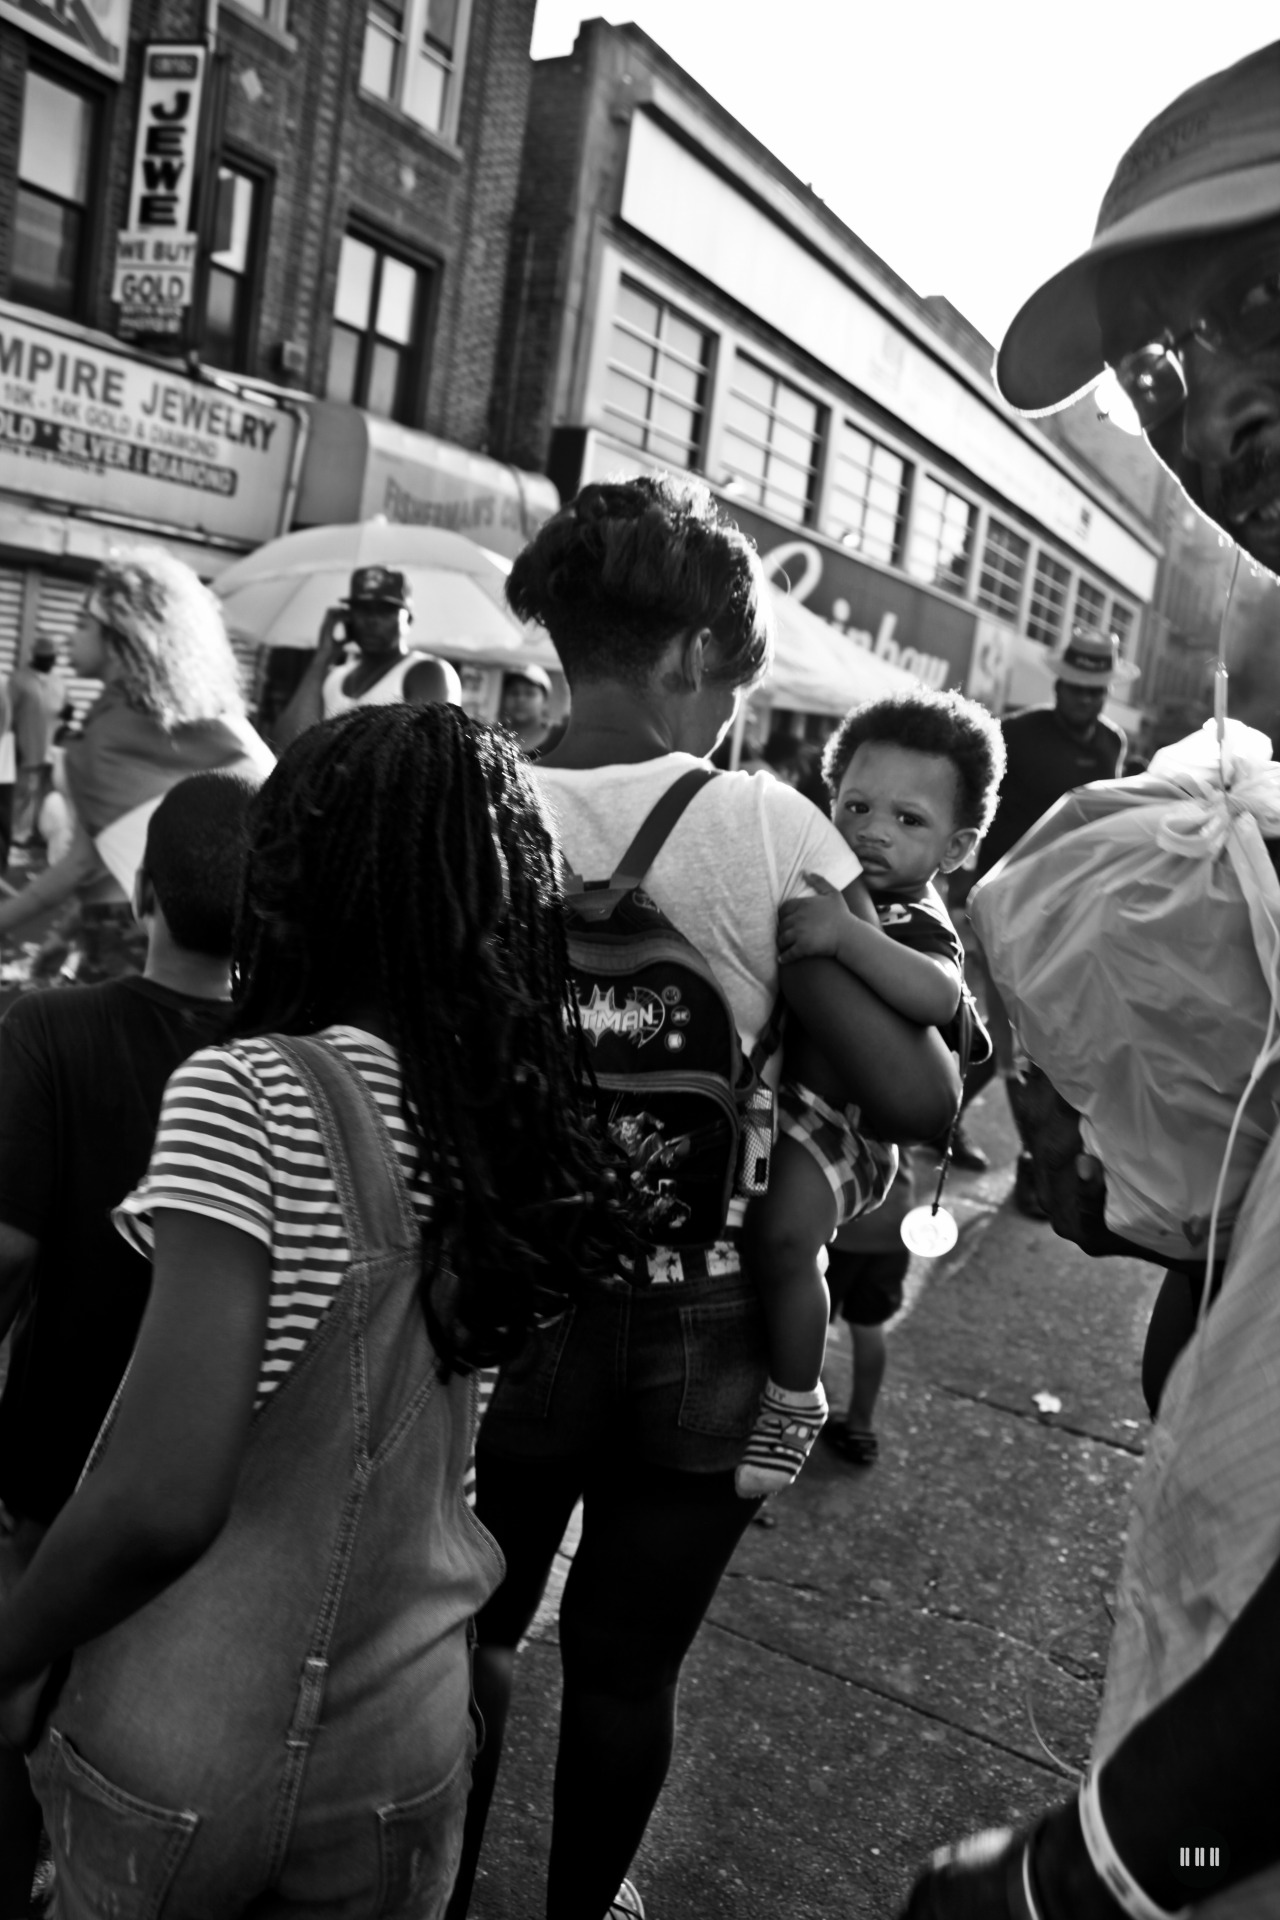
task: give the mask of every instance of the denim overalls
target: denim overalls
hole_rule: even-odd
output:
[[[435,1916],[443,1909],[456,1867],[470,1768],[468,1621],[502,1578],[502,1557],[461,1497],[474,1411],[474,1381],[440,1381],[418,1301],[420,1231],[388,1132],[360,1075],[323,1041],[276,1041],[309,1088],[337,1185],[353,1260],[341,1289],[287,1377],[254,1419],[226,1528],[192,1569],[128,1620],[78,1650],[31,1765],[56,1856],[59,1916],[222,1920],[233,1915]]]

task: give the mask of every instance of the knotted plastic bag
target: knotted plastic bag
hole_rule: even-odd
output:
[[[1206,1258],[1210,1222],[1224,1166],[1214,1252],[1220,1258],[1247,1186],[1275,1127],[1280,1068],[1268,1058],[1269,1022],[1280,975],[1280,887],[1265,841],[1280,838],[1280,773],[1265,735],[1228,721],[1221,756],[1212,721],[1200,733],[1156,755],[1146,775],[1081,788],[1059,801],[971,894],[969,905],[988,963],[1028,1054],[1081,1116],[1082,1142],[1106,1169],[1108,1227],[1170,1260]]]

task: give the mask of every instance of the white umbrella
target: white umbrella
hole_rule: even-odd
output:
[[[353,569],[375,563],[404,572],[413,595],[411,643],[455,659],[482,659],[504,664],[520,661],[558,665],[549,641],[527,634],[505,605],[504,586],[509,564],[462,535],[441,529],[388,523],[382,515],[370,520],[309,529],[276,538],[222,572],[214,582],[229,632],[271,647],[314,648],[325,613],[347,597]]]
[[[786,592],[770,585],[776,621],[777,636],[774,660],[761,691],[775,706],[808,713],[840,716],[857,703],[920,689],[919,679],[850,640]]]

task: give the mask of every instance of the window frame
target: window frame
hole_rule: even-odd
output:
[[[846,410],[831,413],[824,483],[816,521],[817,530],[866,562],[903,572],[917,473],[917,462],[907,453],[876,435],[871,429]],[[896,461],[901,468],[891,550],[888,557],[867,550],[865,542],[868,514],[882,518],[886,510],[871,501],[870,488],[878,478],[874,466],[876,455],[881,453]],[[832,504],[836,496],[858,503],[860,513],[856,542],[849,537],[856,529],[850,525],[841,533]],[[868,443],[870,464],[864,469],[842,452],[842,442],[846,433],[856,434]],[[856,466],[867,484],[860,499],[840,484],[841,465]]]
[[[101,247],[107,196],[93,191],[93,184],[101,175],[105,156],[110,154],[114,129],[114,107],[117,89],[103,82],[91,69],[60,57],[55,48],[35,50],[28,42],[28,56],[21,77],[23,95],[21,117],[15,132],[9,251],[4,280],[5,298],[71,321],[89,325],[94,317],[94,288]],[[17,168],[27,105],[27,78],[32,73],[89,101],[92,118],[87,169],[89,184],[82,210],[82,224],[77,246],[73,296],[67,312],[37,304],[13,286],[18,197],[25,184]]]
[[[1032,539],[1013,524],[990,512],[985,517],[979,553],[973,577],[973,603],[980,611],[1022,632],[1025,620],[1024,611],[1031,572]],[[1016,576],[1016,591],[1011,602],[995,591],[984,598],[983,574],[989,572],[1002,582],[1011,583],[1015,577],[1004,566],[998,570],[988,568],[988,552],[996,535],[1002,535],[1022,548],[1020,570]]]
[[[220,370],[252,375],[257,359],[258,331],[275,181],[275,169],[233,147],[224,149],[213,164],[214,177],[224,168],[252,181],[255,193],[255,204],[251,218],[245,273],[239,276],[244,286],[244,313],[240,321],[241,338],[238,342],[238,365]],[[200,319],[198,352],[203,359],[208,317],[209,290],[213,272],[218,269],[211,243],[202,249],[200,263],[199,306]]]
[[[714,393],[719,336],[699,319],[641,281],[624,272],[617,277],[613,309],[606,334],[602,384],[599,409],[604,431],[622,444],[636,446],[636,450],[665,460],[664,450],[651,445],[654,438],[673,443],[674,436],[653,425],[651,413],[644,421],[636,420],[611,403],[607,384],[613,372],[646,388],[651,410],[654,399],[665,397],[696,414],[696,437],[689,445],[690,460],[679,470],[695,473],[705,472],[712,397]],[[696,403],[661,385],[659,376],[664,356],[690,369],[695,363],[666,343],[661,329],[668,316],[693,329],[702,337],[706,357],[696,369],[701,384]],[[614,357],[614,338],[618,330],[654,349],[659,369],[650,377]],[[651,337],[623,319],[619,311],[621,296],[629,291],[659,307],[659,334]],[[637,446],[616,423],[639,427],[642,437]]]
[[[1089,631],[1105,635],[1108,631],[1108,590],[1085,572],[1081,572],[1077,579],[1072,605],[1071,621],[1072,627],[1081,626]],[[1081,614],[1081,603],[1085,596],[1096,596],[1097,619]]]
[[[382,284],[382,262],[390,257],[419,276],[419,299],[410,341],[403,347],[407,364],[397,411],[372,415],[404,426],[419,427],[424,410],[431,356],[430,352],[441,274],[440,263],[427,255],[406,250],[373,229],[353,220],[339,233],[328,312],[329,328],[325,348],[324,398],[329,398],[328,388],[334,331],[340,326],[351,332],[349,324],[338,319],[336,307],[342,241],[348,237],[373,250],[379,259],[369,301],[371,319],[361,334],[354,394],[348,403],[369,413],[368,393],[373,341],[389,338],[376,333],[377,310]]]
[[[1075,571],[1062,555],[1044,546],[1037,546],[1035,553],[1034,564],[1030,569],[1030,585],[1027,595],[1025,629],[1027,638],[1051,650],[1059,644],[1067,630],[1068,608],[1074,603]],[[1058,604],[1058,618],[1056,626],[1040,618],[1036,608],[1041,601],[1040,576],[1042,566],[1054,567],[1063,575],[1061,600]]]
[[[390,91],[385,94],[365,84],[365,54],[371,16],[378,7],[378,0],[364,0],[357,84],[359,95],[401,114],[422,132],[449,145],[457,145],[462,95],[464,91],[474,0],[457,0],[457,17],[453,48],[448,62],[436,61],[446,74],[444,111],[437,126],[429,123],[414,113],[409,105],[411,67],[409,49],[421,55],[431,0],[385,0],[382,12],[399,11],[401,24],[395,50]]]
[[[719,483],[730,496],[742,497],[749,505],[784,522],[817,530],[819,507],[824,493],[832,413],[831,404],[741,345],[734,342],[725,380],[717,385],[716,397],[720,416],[716,423],[717,462],[726,477]],[[764,497],[770,488],[770,467],[775,454],[773,430],[777,423],[798,432],[777,407],[778,394],[785,388],[816,410],[812,441],[813,461],[808,468],[809,488],[803,515],[798,518],[782,513]],[[769,439],[760,443],[732,423],[730,411],[735,397],[768,414]],[[761,448],[766,456],[761,476],[739,470],[730,459],[725,443],[736,439]],[[734,384],[740,363],[753,367],[773,384],[770,402],[762,409],[759,402]],[[801,470],[790,456],[779,453],[776,457],[788,470]]]
[[[951,601],[973,602],[973,583],[983,519],[981,501],[954,485],[950,477],[919,464],[913,475],[902,554],[901,571],[909,580],[922,587],[943,594]],[[919,534],[919,518],[923,505],[923,490],[928,485],[938,488],[943,495],[961,502],[969,513],[969,536],[964,559],[964,578],[952,585],[938,577],[937,568],[928,578],[911,567],[912,547]]]

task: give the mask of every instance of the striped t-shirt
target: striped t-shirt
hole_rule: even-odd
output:
[[[149,1256],[153,1246],[151,1214],[164,1208],[194,1212],[236,1226],[264,1244],[270,1252],[270,1298],[267,1336],[259,1375],[255,1410],[279,1387],[336,1294],[352,1259],[337,1189],[329,1167],[311,1099],[290,1061],[264,1039],[245,1039],[199,1051],[178,1068],[167,1084],[150,1166],[142,1183],[117,1209],[114,1218],[123,1235]],[[418,1218],[427,1218],[431,1203],[416,1144],[401,1110],[401,1076],[395,1051],[369,1033],[351,1026],[334,1026],[323,1033],[361,1073],[392,1136]]]

